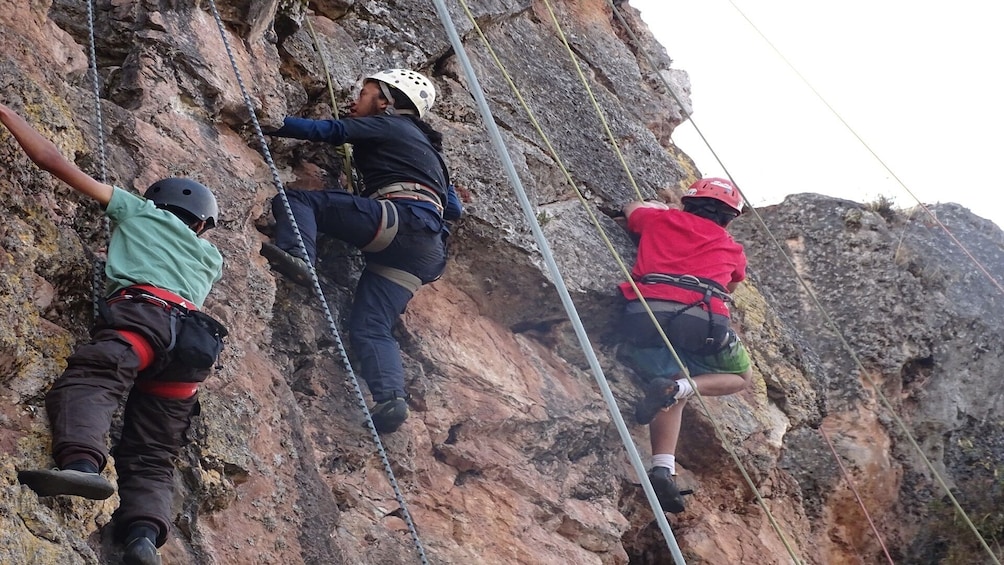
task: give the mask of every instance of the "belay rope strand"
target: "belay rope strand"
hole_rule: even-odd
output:
[[[617,406],[616,401],[604,375],[594,351],[545,237],[510,157],[455,25],[443,0],[433,0],[440,19],[464,71],[469,90],[474,97],[493,146],[502,163],[508,178],[517,196],[524,214],[584,353],[635,471],[641,480],[647,498],[654,508],[658,508],[658,500],[647,476],[647,472]],[[654,511],[655,519],[667,543],[676,565],[685,565],[685,561],[664,512]]]
[[[358,404],[364,413],[371,436],[380,457],[381,461],[422,564],[428,564],[424,548],[391,467],[385,450],[375,427],[357,378],[349,360],[337,326],[320,285],[316,270],[309,261],[305,261],[308,265],[314,291],[320,303],[339,356],[350,379]],[[254,112],[254,108],[226,35],[226,29],[221,19],[214,0],[209,0],[209,4],[220,34],[259,142],[261,152],[269,168],[284,209],[290,221],[303,258],[307,257],[301,235],[292,213],[284,188],[257,118]]]
[[[97,67],[94,25],[94,0],[88,0],[87,6],[88,20],[89,46],[90,70],[91,68],[96,121],[96,128],[98,136],[100,173],[102,182],[107,184],[106,165],[106,155],[100,94],[100,81]],[[100,314],[99,303],[104,298],[105,278],[105,262],[94,254],[92,270],[92,290],[93,316],[96,321]],[[110,222],[107,215],[102,214],[103,240],[107,246],[110,239]]]
[[[330,98],[332,115],[336,119],[340,118],[331,78],[328,68],[327,61],[321,48],[320,44],[309,17],[305,16],[308,30],[311,37],[325,76],[327,90]],[[346,142],[337,147],[336,151],[342,158],[343,171],[346,178],[346,187],[349,192],[356,192],[353,179],[354,170],[352,164],[352,146]]]
[[[934,222],[943,229],[952,242],[972,261],[977,269],[1004,295],[1004,287],[952,232],[916,195],[858,133],[832,106],[804,76],[780,51],[733,1],[728,1],[736,10],[779,57],[802,81],[827,108],[862,145],[904,190],[910,195]]]

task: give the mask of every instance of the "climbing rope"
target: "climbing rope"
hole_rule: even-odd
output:
[[[308,259],[308,265],[314,292],[321,306],[339,356],[348,375],[358,404],[365,416],[367,425],[400,509],[422,564],[428,565],[425,550],[392,469],[384,447],[377,432],[356,375],[348,358],[346,350],[326,299],[322,290],[316,270]],[[270,170],[274,184],[291,223],[302,257],[307,258],[307,253],[276,166],[273,160],[264,135],[254,111],[254,107],[242,77],[228,40],[225,27],[221,19],[214,0],[209,0],[209,5],[218,28],[255,131],[261,152]]]
[[[547,147],[552,157],[581,202],[587,214],[628,282],[634,291],[661,338],[685,376],[690,382],[695,392],[695,396],[706,414],[723,446],[736,464],[779,537],[796,563],[800,561],[773,516],[738,456],[731,447],[721,427],[700,394],[686,366],[679,357],[676,351],[632,277],[629,269],[614,246],[569,172],[516,85],[480,27],[464,0],[458,0],[496,65],[499,69],[528,116],[529,120]],[[664,515],[658,500],[648,499],[656,516]],[[639,475],[644,486],[649,483],[647,472]]]
[[[647,476],[647,472],[621,415],[612,392],[597,359],[586,332],[555,261],[549,245],[506,147],[455,25],[443,0],[433,0],[440,19],[464,71],[469,90],[474,97],[493,146],[502,163],[507,176],[518,198],[521,207],[570,321],[606,403],[612,419],[626,449],[633,467],[641,482],[647,498],[653,509],[657,523],[664,536],[676,564],[685,565],[685,561],[656,495]]]
[[[331,77],[328,68],[328,64],[323,52],[318,38],[313,28],[311,21],[309,17],[305,17],[309,33],[312,39],[314,47],[318,55],[324,74],[326,81],[326,87],[330,98],[331,110],[334,119],[340,119],[337,103],[335,96]],[[352,146],[346,142],[338,146],[336,150],[342,158],[342,165],[346,180],[346,189],[350,192],[355,192],[353,179],[352,152]]]
[[[614,151],[624,170],[639,200],[644,200],[639,187],[636,182],[616,139],[611,130],[601,107],[595,97],[587,79],[580,66],[577,58],[568,41],[556,16],[549,0],[543,1],[555,25],[559,37],[567,51],[574,67],[601,122]]]
[[[728,1],[775,53],[804,83],[814,94],[892,177],[918,204],[937,225],[942,228],[951,240],[976,266],[1000,292],[1004,294],[1004,287],[952,232],[949,228],[942,223],[937,217],[893,171],[887,164],[856,131],[832,106],[802,74],[759,29],[749,18],[733,1]]]
[[[863,511],[864,515],[868,522],[871,529],[876,535],[882,550],[888,562],[892,565],[894,562],[887,549],[882,536],[878,534],[877,528],[874,523],[854,483],[850,478],[849,473],[841,461],[836,449],[822,425],[820,425],[819,430],[820,434],[826,443],[839,467],[841,474],[847,481],[851,491],[857,502]]]
[[[828,326],[833,330],[844,350],[846,350],[863,377],[874,391],[881,404],[888,410],[897,426],[917,453],[936,481],[940,485],[956,512],[978,539],[982,547],[990,556],[995,565],[1001,565],[993,551],[949,488],[946,482],[930,460],[923,451],[916,440],[877,383],[865,368],[862,362],[847,340],[834,320],[810,286],[801,275],[793,260],[772,232],[759,212],[755,207],[749,205],[748,209],[752,212],[767,236],[780,253],[798,281],[815,306],[821,313]],[[731,182],[732,176],[714,151],[709,142],[698,129],[699,134]],[[693,118],[686,113],[681,103],[681,110],[686,118],[693,122]],[[666,86],[675,99],[679,100],[667,82]],[[610,0],[613,10],[617,14],[617,9]],[[766,42],[770,42],[757,30]],[[625,22],[625,28],[630,29]],[[877,529],[872,529],[878,535]],[[658,70],[654,65],[653,70]],[[867,510],[863,509],[867,515]]]
[[[105,137],[104,139],[100,90],[100,82],[97,65],[95,41],[95,35],[94,0],[88,0],[87,6],[89,43],[89,64],[93,80],[92,84],[93,90],[99,150],[99,158],[101,181],[107,184]],[[99,302],[104,298],[105,280],[105,262],[98,256],[94,254],[92,268],[92,298],[93,316],[96,320],[100,314]],[[110,239],[110,221],[107,215],[102,215],[102,228],[105,245]]]

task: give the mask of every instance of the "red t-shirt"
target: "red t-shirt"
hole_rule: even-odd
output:
[[[629,216],[627,225],[629,230],[640,235],[636,261],[631,273],[636,281],[646,274],[692,275],[712,280],[726,287],[730,283],[745,280],[747,263],[742,245],[734,241],[728,232],[713,221],[677,209],[637,208]],[[642,295],[647,299],[667,300],[689,304],[702,298],[702,293],[666,284],[646,284],[636,283]],[[720,299],[712,298],[712,312],[729,316],[728,306]],[[619,285],[626,299],[632,300],[637,298],[629,283]]]

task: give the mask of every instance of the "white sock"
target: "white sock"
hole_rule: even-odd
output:
[[[675,466],[675,454],[654,454],[652,458],[652,466],[654,467],[659,466],[668,468],[671,475],[676,475]]]
[[[675,396],[676,400],[683,400],[691,398],[695,393],[694,389],[689,380],[685,378],[676,381],[678,385],[679,390]]]

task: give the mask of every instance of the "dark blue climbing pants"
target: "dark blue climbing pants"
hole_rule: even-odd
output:
[[[393,328],[412,296],[412,291],[370,270],[364,270],[357,285],[348,329],[350,343],[360,365],[360,373],[368,386],[374,401],[378,402],[405,395],[403,366],[398,345],[393,335]],[[320,232],[361,248],[371,242],[378,232],[383,213],[382,202],[341,191],[289,191],[285,193],[311,263],[317,260],[316,239]],[[393,202],[398,210],[400,224],[397,236],[386,249],[375,253],[364,253],[368,265],[380,265],[411,273],[424,284],[436,280],[446,267],[445,224],[438,213],[407,200],[398,200]],[[272,203],[273,214],[276,219],[275,245],[296,256],[301,255],[291,223],[280,198],[276,196]]]

